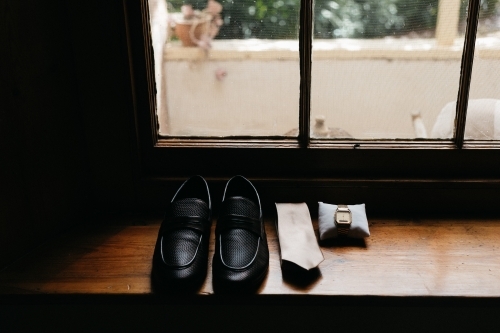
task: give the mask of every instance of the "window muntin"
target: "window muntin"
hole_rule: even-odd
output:
[[[479,18],[476,43],[467,114],[467,120],[465,130],[465,140],[500,140],[500,19],[500,3],[496,1],[482,1],[482,7],[479,14]]]

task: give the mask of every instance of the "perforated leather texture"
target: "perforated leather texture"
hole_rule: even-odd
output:
[[[244,269],[232,269],[223,264],[220,259],[216,260],[214,257],[213,269],[214,279],[217,279],[231,286],[240,285],[243,287],[260,283],[265,276],[268,268],[269,260],[269,254],[266,242],[260,242],[256,257],[250,265]]]
[[[164,235],[161,243],[162,247],[163,260],[166,265],[171,266],[183,266],[189,264],[193,259],[197,252],[197,250],[200,244],[200,233],[191,229],[180,229],[176,230],[172,230]]]
[[[207,203],[199,199],[193,198],[186,198],[173,202],[167,216],[172,217],[201,217],[207,219],[209,214],[209,211]]]
[[[259,242],[259,238],[256,234],[244,229],[230,229],[221,235],[222,240],[221,245],[221,255],[224,262],[227,266],[235,268],[242,268],[250,264],[255,256]]]

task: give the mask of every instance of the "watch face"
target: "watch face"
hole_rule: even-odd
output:
[[[336,222],[339,224],[350,224],[351,222],[351,214],[348,212],[340,212],[340,211],[336,213]]]

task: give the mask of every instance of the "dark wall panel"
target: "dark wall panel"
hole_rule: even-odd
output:
[[[41,242],[63,228],[67,228],[79,220],[84,213],[88,186],[87,158],[82,111],[80,107],[74,67],[69,21],[65,1],[8,0],[0,2],[0,146],[0,265],[5,264]]]
[[[67,3],[70,20],[75,67],[82,111],[80,119],[85,127],[89,166],[93,184],[92,197],[95,210],[116,210],[129,209],[135,204],[135,177],[138,171],[136,148],[137,141],[135,134],[132,92],[124,15],[123,2],[118,0],[108,1],[89,0],[87,1],[71,1]]]

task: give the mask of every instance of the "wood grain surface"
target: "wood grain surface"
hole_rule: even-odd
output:
[[[320,264],[319,269],[308,274],[293,272],[283,274],[280,265],[278,244],[274,224],[269,218],[266,225],[271,255],[269,273],[257,293],[275,295],[290,294],[333,295],[418,296],[457,296],[500,297],[500,220],[393,220],[374,219],[370,221],[371,236],[365,240],[339,240],[319,244],[326,260]],[[99,223],[78,227],[47,244],[0,272],[0,294],[45,293],[54,294],[148,294],[152,292],[150,280],[151,260],[161,219],[145,219],[134,221],[119,219],[107,224]],[[205,282],[199,291],[200,294],[212,294],[211,264],[214,248],[214,220],[210,250],[209,270]],[[313,221],[316,233],[317,222]]]

